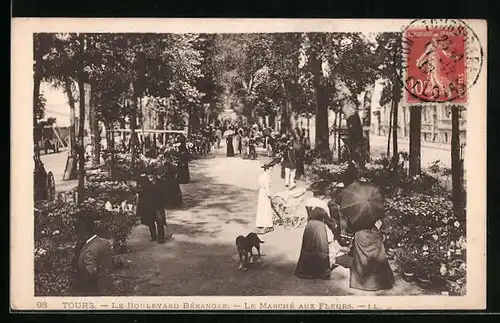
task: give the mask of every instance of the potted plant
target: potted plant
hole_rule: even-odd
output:
[[[415,273],[416,263],[415,259],[412,258],[408,252],[405,252],[401,249],[397,251],[395,255],[397,264],[402,271],[403,277],[404,280],[408,282],[414,281],[415,277]]]
[[[417,283],[423,288],[427,289],[428,288],[431,286],[431,277],[429,269],[426,269],[428,268],[421,266],[423,267],[418,268],[418,269],[416,272]]]
[[[410,282],[414,281],[415,277],[415,267],[416,267],[415,263],[412,262],[408,262],[403,268],[403,279],[408,282]]]

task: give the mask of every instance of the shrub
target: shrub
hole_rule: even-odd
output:
[[[97,234],[104,238],[112,240],[115,247],[122,247],[128,235],[137,221],[132,207],[116,207],[110,211],[105,208],[106,201],[90,197],[77,208],[73,201],[58,200],[51,202],[37,202],[35,206],[35,247],[34,251],[35,273],[35,295],[66,295],[70,293],[69,273],[74,247],[76,243],[74,227],[77,212],[83,211],[79,214],[90,217],[95,221]],[[112,194],[106,193],[105,187],[103,191],[95,190],[95,183],[89,183],[92,188],[86,194],[95,194],[101,198],[105,196],[111,197],[113,201],[119,201],[118,198],[113,200]]]
[[[407,270],[412,271],[422,278],[430,278],[433,282],[433,287],[446,288],[452,293],[464,295],[465,291],[466,258],[464,217],[455,215],[449,193],[439,185],[438,181],[432,176],[422,173],[420,175],[407,178],[403,181],[396,180],[389,168],[388,159],[378,159],[366,164],[360,175],[380,188],[385,197],[385,203],[386,215],[384,227],[388,228],[385,242],[388,253],[401,271]],[[306,175],[314,183],[310,186],[315,190],[326,192],[331,188],[333,182],[341,180],[343,169],[341,165],[322,164],[314,163],[307,169]],[[437,172],[442,172],[442,168],[435,167]]]

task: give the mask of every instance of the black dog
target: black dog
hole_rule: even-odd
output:
[[[248,255],[253,258],[254,256],[251,250],[255,247],[257,249],[259,260],[261,256],[260,251],[260,244],[265,242],[260,240],[256,233],[250,233],[245,237],[241,235],[236,238],[236,244],[239,256],[240,264],[239,269],[247,268],[249,258]],[[244,256],[244,262],[242,261]]]

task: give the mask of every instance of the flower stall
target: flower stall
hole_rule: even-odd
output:
[[[466,291],[466,225],[463,217],[457,218],[453,211],[450,195],[433,176],[423,173],[417,176],[408,177],[401,181],[395,182],[383,160],[376,160],[366,164],[364,169],[359,175],[363,180],[371,182],[380,187],[385,197],[386,218],[384,218],[386,238],[385,243],[388,256],[395,264],[402,277],[409,281],[417,283],[423,288],[454,295],[464,295]],[[341,178],[346,170],[346,164],[325,164],[313,163],[306,171],[307,178],[312,184],[313,189],[321,190],[326,195],[332,195],[332,189]]]

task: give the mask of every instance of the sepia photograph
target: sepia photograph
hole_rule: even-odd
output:
[[[24,106],[13,115],[13,167],[23,174],[13,185],[14,203],[12,211],[11,244],[12,276],[23,266],[25,284],[10,282],[19,305],[22,298],[33,299],[22,309],[103,310],[353,310],[451,308],[484,308],[486,285],[486,162],[486,21],[450,19],[336,21],[329,29],[326,24],[290,20],[274,30],[248,18],[232,25],[222,19],[211,24],[209,19],[191,19],[199,27],[174,30],[181,22],[159,23],[156,31],[147,28],[104,28],[104,22],[97,21],[98,28],[86,28],[85,19],[72,19],[81,24],[53,24],[14,18],[13,26],[25,37],[11,50],[26,59],[18,66],[26,77],[13,78],[13,98],[19,96]]]

